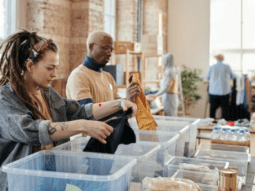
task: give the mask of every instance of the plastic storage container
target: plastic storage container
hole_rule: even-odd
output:
[[[218,179],[219,177],[217,173],[201,172],[197,172],[181,170],[179,170],[171,177],[174,178],[178,178],[187,179],[191,180],[196,183],[200,186],[201,185],[210,185],[217,186],[218,184]]]
[[[228,168],[229,164],[228,162],[224,161],[216,161],[203,159],[193,158],[178,157],[174,157],[170,159],[170,161],[166,164],[165,168],[168,170],[168,174],[164,174],[171,177],[174,173],[175,174],[178,169],[193,171],[204,172],[209,172],[218,173],[218,169],[224,168]],[[202,166],[206,168],[193,168],[200,166],[198,167]],[[188,165],[191,165],[189,168]]]
[[[59,151],[49,151],[41,151],[28,156],[11,163],[3,166],[2,170],[7,173],[9,191],[51,191],[64,191],[67,186],[74,186],[82,190],[96,190],[101,191],[118,190],[125,191],[128,189],[131,178],[132,167],[136,164],[136,158],[102,154]]]
[[[242,184],[245,184],[246,180],[247,168],[249,156],[247,153],[237,152],[230,152],[215,150],[198,150],[195,155],[196,158],[205,159],[216,160],[220,161],[224,161],[229,162],[229,166],[228,168],[237,170],[238,171],[238,175],[242,180]]]
[[[157,157],[157,161],[160,165],[161,164],[162,169],[164,169],[164,164],[169,161],[169,159],[175,155],[175,152],[176,144],[179,138],[179,134],[177,133],[173,133],[157,131],[143,130],[136,130],[135,133],[137,142],[143,141],[148,142],[152,142],[157,143],[161,145],[161,149],[158,152]],[[163,170],[159,170],[161,171],[156,171],[155,177],[156,176],[163,176]]]
[[[147,142],[137,142],[139,143],[135,143],[127,145],[123,145],[123,144],[119,145],[115,153],[115,155],[127,156],[131,156],[137,159],[137,163],[134,167],[132,171],[132,175],[133,177],[132,182],[140,182],[146,177],[154,177],[155,171],[158,170],[162,170],[162,169],[161,165],[156,162],[156,160],[157,154],[161,147],[159,144]]]
[[[249,147],[245,146],[230,145],[222,144],[215,144],[203,142],[198,146],[198,150],[216,150],[235,152],[240,152],[249,154]]]
[[[183,124],[172,124],[167,121],[161,121],[163,122],[157,121],[158,127],[157,125],[157,130],[160,131],[164,131],[172,133],[178,133],[180,137],[178,139],[176,148],[175,153],[176,156],[184,156],[185,150],[186,152],[188,151],[189,141],[189,134],[190,128],[185,121],[185,125]],[[132,118],[128,120],[130,125],[134,130],[138,130],[139,129],[135,118]]]
[[[164,167],[165,162],[169,162],[167,161],[176,154],[175,153],[176,144],[179,138],[179,134],[177,133],[164,132],[158,131],[140,130],[136,130],[135,133],[137,142],[152,142],[157,143],[161,145],[161,149],[158,152],[158,154],[157,161],[161,163],[162,167]]]
[[[194,118],[179,117],[163,116],[153,115],[154,118],[158,124],[159,125],[160,125],[159,122],[161,122],[165,121],[172,125],[176,126],[180,126],[179,127],[184,125],[184,126],[188,125],[189,127],[188,140],[186,140],[184,155],[182,156],[191,157],[194,155],[196,150],[195,150],[197,131],[197,127],[200,122],[200,119]],[[158,127],[157,129],[159,130]]]
[[[177,132],[180,134],[180,138],[177,144],[176,156],[185,156],[190,157],[194,155],[195,153],[195,147],[197,131],[197,127],[200,121],[200,119],[192,118],[164,116],[153,115],[154,118],[158,125],[157,130],[160,131]],[[133,118],[129,120],[129,122],[130,126],[134,129],[139,130],[137,122],[135,118]]]

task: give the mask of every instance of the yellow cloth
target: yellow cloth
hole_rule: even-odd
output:
[[[72,71],[68,79],[66,87],[66,95],[68,99],[73,99],[77,101],[90,98],[96,103],[111,101],[116,99],[120,97],[119,96],[117,92],[118,91],[114,80],[110,73],[103,71],[100,73],[90,69],[81,64],[76,68]]]
[[[50,109],[48,104],[44,96],[40,90],[37,90],[33,92],[30,92],[31,98],[35,101],[40,112],[42,113],[46,120],[52,120]],[[53,142],[51,145],[44,146],[38,147],[33,147],[33,152],[35,152],[41,150],[51,150],[54,146]],[[44,119],[40,118],[38,119],[42,120]]]
[[[144,93],[141,86],[140,87],[142,91],[141,95],[136,98],[136,103],[138,108],[138,112],[137,113],[136,118],[139,128],[139,129],[146,130],[156,130],[157,124],[154,119],[152,115],[151,114],[148,102],[147,101]],[[133,82],[137,82],[140,83],[139,78],[139,74],[137,73],[131,76]]]

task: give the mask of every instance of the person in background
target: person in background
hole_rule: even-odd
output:
[[[50,40],[40,37],[35,32],[31,33],[27,31],[22,31],[10,36],[0,47],[4,49],[0,61],[1,74],[0,81],[0,156],[0,190],[7,190],[7,174],[1,171],[2,166],[9,163],[29,155],[42,149],[50,149],[54,145],[60,144],[69,141],[68,137],[81,133],[85,133],[97,139],[104,144],[106,143],[105,139],[112,133],[113,128],[104,122],[94,121],[101,118],[116,112],[121,109],[125,111],[130,107],[134,111],[132,116],[136,115],[137,109],[135,104],[127,100],[116,100],[102,103],[101,105],[92,103],[81,106],[75,101],[63,98],[51,87],[51,83],[56,76],[56,72],[59,65],[58,47]]]
[[[79,104],[96,103],[118,99],[119,97],[117,90],[116,84],[111,74],[107,72],[102,70],[102,69],[110,60],[111,55],[113,50],[113,38],[108,34],[104,32],[100,31],[95,31],[88,36],[87,41],[87,50],[88,52],[83,63],[73,70],[68,78],[67,82],[66,91],[67,98],[76,100]],[[141,91],[137,82],[133,82],[128,86],[126,96],[127,100],[131,101],[137,96],[141,94]]]
[[[172,53],[167,53],[169,54],[165,54],[162,58],[162,61],[165,67],[165,71],[162,80],[161,78],[160,89],[156,94],[151,94],[147,95],[146,99],[149,101],[155,100],[158,97],[162,95],[162,101],[164,109],[165,115],[168,116],[178,116],[178,108],[179,104],[178,91],[178,75],[179,75],[178,71],[174,66],[174,58]]]
[[[218,54],[214,56],[216,57],[217,63],[209,67],[208,72],[207,70],[206,78],[209,82],[209,92],[210,112],[210,118],[214,118],[215,120],[215,114],[218,107],[222,107],[222,118],[226,120],[228,119],[228,118],[229,96],[231,92],[231,79],[234,79],[235,77],[232,71],[230,66],[227,64],[223,63],[224,58],[223,54]]]

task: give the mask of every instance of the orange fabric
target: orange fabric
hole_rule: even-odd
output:
[[[140,87],[142,91],[141,95],[136,98],[136,103],[138,108],[138,112],[137,113],[136,118],[139,128],[139,129],[148,130],[156,130],[157,124],[154,119],[152,115],[151,114],[148,102],[147,101],[144,93],[141,86]],[[136,82],[140,83],[139,79],[139,75],[138,73],[131,75],[133,83],[134,82]]]

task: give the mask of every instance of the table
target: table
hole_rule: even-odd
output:
[[[208,125],[206,126],[198,126],[197,129],[197,145],[199,145],[202,139],[206,141],[208,141],[208,135],[205,135],[205,133],[211,133],[211,132],[213,129],[213,125]],[[250,129],[249,127],[250,134],[251,134],[250,151],[251,156],[255,156],[255,129]]]

